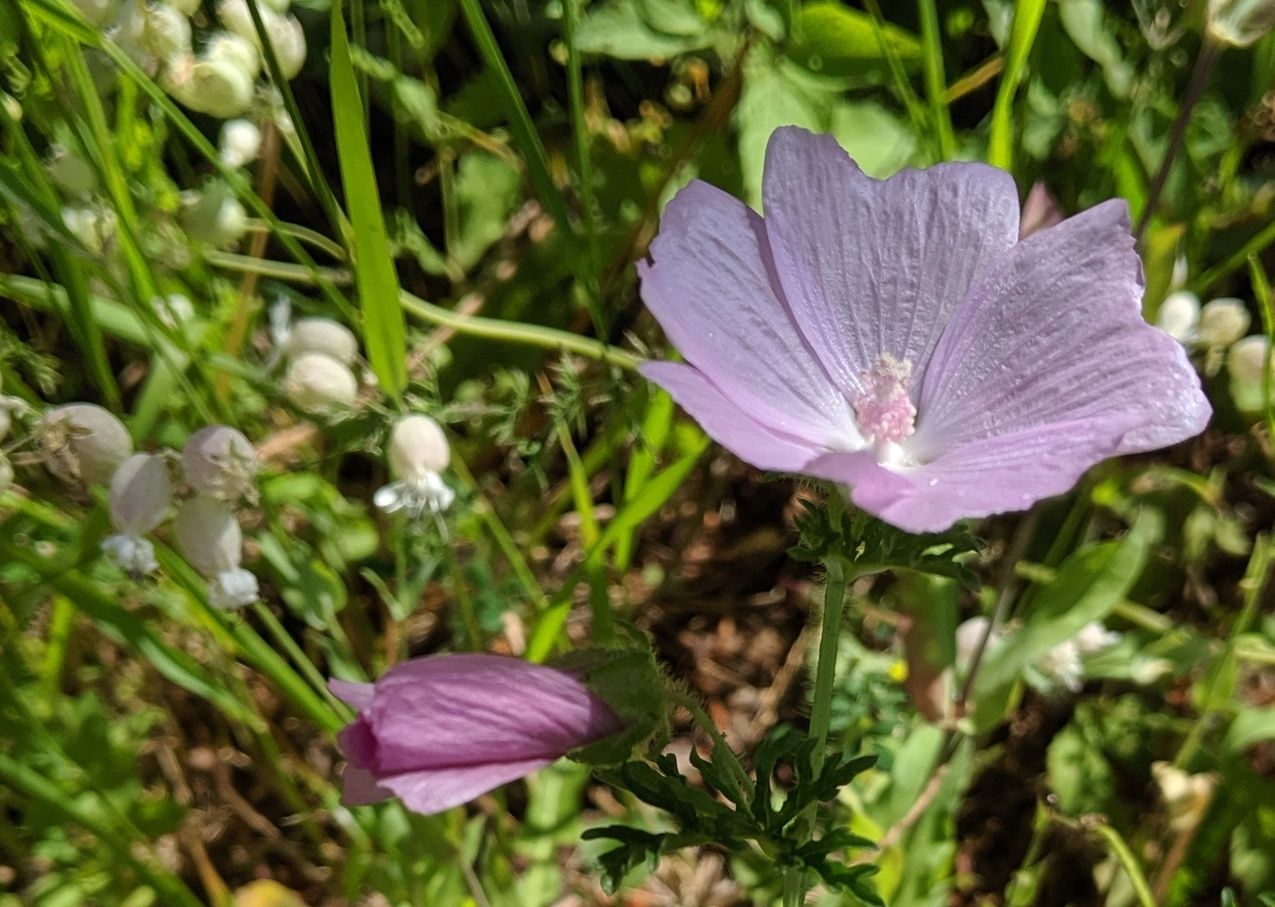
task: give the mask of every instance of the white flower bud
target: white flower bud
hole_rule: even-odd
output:
[[[306,44],[304,30],[299,21],[289,15],[284,15],[267,5],[263,5],[258,8],[265,31],[274,50],[282,75],[289,80],[299,73],[306,55]],[[246,0],[223,0],[218,5],[218,16],[227,29],[248,41],[259,50],[262,46],[249,9]]]
[[[1213,38],[1238,47],[1248,47],[1260,39],[1275,27],[1275,0],[1209,0],[1207,16],[1207,31]]]
[[[160,59],[166,59],[191,52],[191,28],[188,16],[176,8],[165,3],[157,3],[147,7],[145,13],[143,40],[148,50]]]
[[[113,524],[122,533],[141,537],[154,530],[162,521],[171,501],[171,487],[167,462],[163,456],[138,452],[125,460],[116,470],[110,481],[109,502]]]
[[[226,503],[201,494],[183,504],[174,518],[173,526],[179,548],[192,567],[208,580],[222,573],[238,569],[242,559],[242,531],[232,511]]]
[[[1235,298],[1217,298],[1205,304],[1200,314],[1199,339],[1202,344],[1213,347],[1225,347],[1240,339],[1246,334],[1251,322],[1251,317],[1243,302]]]
[[[1168,762],[1157,761],[1152,764],[1152,773],[1160,790],[1161,796],[1167,808],[1170,828],[1179,833],[1188,832],[1196,828],[1206,813],[1216,787],[1217,777],[1213,774],[1190,774]]]
[[[65,226],[88,250],[96,254],[101,252],[114,236],[116,225],[116,219],[113,211],[95,206],[69,206],[62,209],[62,218]]]
[[[1159,327],[1180,343],[1187,344],[1195,340],[1200,317],[1200,305],[1197,295],[1188,291],[1178,291],[1168,295],[1162,302],[1158,311],[1156,322]]]
[[[152,305],[160,321],[169,328],[177,330],[183,330],[194,317],[195,313],[191,300],[183,294],[173,293],[162,297],[153,297]]]
[[[447,439],[440,425],[432,418],[419,414],[412,414],[400,418],[391,429],[388,454],[391,471],[395,478],[411,480],[419,478],[429,473],[441,474],[450,463],[450,451]]]
[[[966,620],[957,627],[955,634],[956,658],[956,664],[963,668],[968,667],[983,637],[987,632],[989,621],[987,617],[979,615]],[[999,643],[999,637],[994,634],[988,641],[988,646],[991,647]]]
[[[185,16],[190,17],[194,15],[201,5],[202,0],[171,0],[171,5]]]
[[[1059,683],[1074,693],[1081,690],[1083,683],[1083,672],[1082,653],[1074,640],[1068,640],[1055,646],[1038,659],[1036,665],[1049,681]]]
[[[397,480],[377,490],[373,499],[376,506],[388,514],[403,510],[413,519],[419,519],[425,512],[438,513],[448,508],[454,499],[454,492],[443,482],[441,474],[450,462],[450,451],[446,437],[437,422],[425,415],[413,414],[400,418],[392,428],[387,452],[391,473]]]
[[[205,45],[202,58],[211,62],[221,62],[236,66],[254,81],[260,73],[262,62],[254,42],[232,32],[220,31],[213,35]]]
[[[246,0],[222,0],[217,5],[217,14],[223,26],[232,33],[258,46],[256,31],[253,19]],[[264,22],[269,12],[259,7]]]
[[[46,468],[55,476],[65,481],[100,485],[109,482],[116,470],[133,452],[132,439],[121,421],[108,411],[94,404],[74,403],[54,408],[47,413],[35,433],[36,444]]]
[[[209,580],[209,600],[212,607],[226,610],[241,608],[255,603],[259,598],[258,582],[254,574],[240,567],[217,574]]]
[[[1113,631],[1108,631],[1101,622],[1094,621],[1085,625],[1072,640],[1081,656],[1085,656],[1098,653],[1119,643],[1121,638],[1119,634]]]
[[[292,323],[286,332],[285,353],[290,357],[297,357],[306,353],[321,353],[347,366],[353,363],[358,355],[358,342],[352,331],[333,319],[321,317],[300,318]]]
[[[249,120],[243,119],[227,120],[222,126],[219,138],[219,152],[222,162],[233,168],[243,167],[257,159],[260,151],[262,136],[259,128]]]
[[[1264,410],[1264,373],[1269,342],[1265,335],[1257,334],[1243,338],[1231,345],[1227,353],[1226,363],[1230,378],[1230,390],[1237,409],[1247,413],[1255,413]],[[1271,364],[1272,386],[1275,387],[1275,362]]]
[[[228,185],[213,180],[200,192],[190,194],[186,199],[186,207],[182,214],[182,224],[191,238],[220,248],[231,245],[243,236],[247,229],[247,213]]]
[[[58,145],[52,152],[46,163],[46,168],[50,176],[57,185],[69,194],[80,196],[91,194],[98,186],[98,177],[96,171],[80,156]]]
[[[300,355],[293,360],[285,376],[284,389],[291,400],[299,407],[308,412],[319,413],[352,407],[357,397],[358,386],[356,377],[347,365],[323,353],[308,352]]]
[[[201,429],[190,436],[182,450],[182,467],[187,483],[198,493],[222,500],[233,500],[251,492],[258,467],[258,461],[255,448],[241,432],[228,426],[214,425]]]
[[[188,56],[180,56],[170,61],[164,80],[164,87],[177,100],[191,110],[222,119],[241,115],[250,107],[254,94],[254,78],[239,63],[223,59],[193,59]]]

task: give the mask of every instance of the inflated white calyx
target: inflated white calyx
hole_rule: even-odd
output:
[[[143,43],[150,52],[161,59],[168,59],[184,53],[189,53],[191,49],[191,29],[188,16],[175,7],[165,3],[154,3],[146,7],[144,15]]]
[[[154,530],[162,521],[171,501],[171,486],[166,459],[161,455],[138,453],[125,460],[114,473],[110,484],[109,503],[112,520],[117,532],[103,541],[101,547],[104,553],[131,575],[140,576],[157,568],[152,545],[144,536]]]
[[[347,366],[352,364],[358,357],[358,341],[352,331],[333,319],[322,317],[305,317],[292,322],[284,333],[284,350],[287,357],[294,358],[307,353],[321,353]]]
[[[1199,332],[1199,341],[1206,346],[1215,347],[1223,347],[1228,346],[1243,337],[1247,332],[1251,322],[1251,316],[1243,302],[1235,298],[1225,297],[1212,300],[1203,306],[1200,315]]]
[[[113,211],[94,205],[75,205],[64,207],[61,212],[64,225],[71,234],[92,253],[100,253],[114,237],[117,221]]]
[[[233,513],[225,503],[206,495],[200,495],[185,503],[174,518],[173,525],[179,548],[191,566],[208,581],[210,603],[217,608],[233,608],[245,606],[257,601],[257,580],[251,573],[241,568],[243,538],[241,529]]]
[[[262,60],[255,43],[229,31],[218,31],[206,42],[202,55],[202,59],[235,65],[253,80],[261,73]]]
[[[189,437],[182,451],[182,469],[186,481],[196,492],[224,501],[233,500],[246,495],[252,491],[259,464],[255,448],[241,432],[229,426],[215,425],[200,429]]]
[[[325,413],[352,407],[357,398],[358,382],[353,372],[342,362],[323,353],[306,352],[293,359],[284,377],[284,390],[293,403],[303,410],[313,413]]]
[[[226,121],[221,127],[219,139],[219,154],[223,163],[232,168],[242,167],[256,160],[259,154],[262,140],[261,130],[249,120],[240,118]]]
[[[70,194],[81,196],[90,194],[98,188],[98,174],[91,165],[81,156],[61,146],[56,146],[51,152],[45,163],[46,168],[50,176],[59,187]]]
[[[1157,314],[1156,325],[1180,343],[1187,344],[1195,342],[1200,318],[1200,303],[1196,294],[1182,290],[1170,294],[1163,300]]]
[[[1231,396],[1237,408],[1243,412],[1254,413],[1262,411],[1265,407],[1264,389],[1266,383],[1264,379],[1269,343],[1265,335],[1257,334],[1243,338],[1231,345],[1227,352],[1226,364],[1230,380]],[[1275,379],[1275,363],[1271,362],[1272,378]],[[1274,379],[1271,386],[1275,387]]]
[[[184,197],[185,206],[181,219],[182,225],[192,239],[220,248],[228,246],[241,239],[247,229],[247,212],[228,185],[219,181],[210,181],[201,192],[193,192]]]
[[[237,62],[225,59],[181,55],[170,60],[163,79],[164,86],[172,96],[189,109],[218,118],[231,118],[242,114],[251,106],[255,89],[254,77]]]
[[[1206,19],[1207,30],[1210,36],[1225,43],[1240,47],[1248,47],[1275,28],[1275,0],[1209,0]]]
[[[107,410],[94,404],[73,403],[57,407],[47,412],[35,433],[36,445],[45,466],[56,477],[71,483],[102,484],[109,482],[116,470],[133,452],[132,439],[121,421]]]
[[[304,63],[307,48],[303,27],[295,17],[281,13],[269,5],[260,5],[258,9],[265,31],[269,39],[284,78],[291,79],[298,74]],[[225,28],[250,42],[259,50],[262,46],[246,0],[221,0],[217,7],[218,15]]]
[[[437,422],[425,415],[413,414],[401,418],[392,426],[387,452],[390,469],[395,481],[379,489],[374,496],[375,506],[387,513],[403,511],[414,520],[426,513],[438,513],[448,508],[454,499],[454,491],[443,482],[442,474],[450,462],[450,450],[445,434]]]

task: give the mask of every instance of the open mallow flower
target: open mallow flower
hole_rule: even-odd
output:
[[[446,810],[548,765],[559,758],[624,730],[625,723],[573,673],[508,657],[484,654],[449,654],[416,659],[397,665],[373,684],[330,680],[331,692],[359,712],[355,720],[339,734],[340,747],[348,763],[344,775],[343,803],[361,806],[397,796],[411,810],[427,815]]]
[[[900,528],[916,532],[942,530],[960,519],[1016,510],[1069,489],[1089,467],[1110,456],[1164,447],[1200,433],[1212,413],[1184,349],[1141,316],[1142,274],[1124,201],[1109,201],[1019,241],[1019,199],[1010,175],[980,163],[950,163],[877,181],[864,175],[833,138],[786,126],[773,133],[767,152],[763,191],[765,219],[728,195],[697,180],[669,203],[648,261],[639,265],[642,297],[687,362],[646,362],[642,374],[666,389],[714,439],[754,466],[829,479],[848,487],[854,504]]]

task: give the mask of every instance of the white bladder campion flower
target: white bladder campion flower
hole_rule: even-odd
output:
[[[450,461],[450,449],[442,429],[436,421],[426,415],[412,414],[400,418],[391,429],[387,452],[391,474],[396,480],[376,491],[373,504],[386,513],[405,512],[411,519],[417,519],[426,513],[436,514],[448,508],[454,499],[454,491],[443,482],[442,475]]]
[[[259,464],[255,447],[241,432],[229,426],[213,425],[201,429],[190,435],[183,449],[181,458],[184,477],[194,491],[226,502],[252,494]]]
[[[320,414],[329,413],[352,407],[357,399],[358,383],[354,373],[343,363],[323,353],[308,352],[295,357],[289,366],[284,379],[285,392],[295,405],[309,413]]]
[[[305,317],[292,322],[281,334],[283,351],[290,359],[308,353],[321,353],[347,366],[353,365],[358,356],[358,340],[350,329],[333,319],[324,317]]]
[[[291,79],[299,73],[304,63],[307,48],[303,27],[295,17],[271,8],[273,4],[262,4],[258,9],[267,36],[274,51],[284,78]],[[224,27],[248,41],[259,50],[262,46],[246,0],[222,0],[217,6],[217,13]]]
[[[1060,685],[1074,693],[1082,689],[1084,677],[1084,658],[1102,651],[1118,643],[1120,639],[1119,634],[1109,631],[1099,622],[1089,622],[1073,637],[1053,647],[1038,660],[1035,666],[1043,676],[1046,689]]]
[[[173,525],[179,547],[187,561],[209,582],[209,603],[218,608],[230,609],[246,606],[258,601],[258,585],[255,575],[241,568],[243,540],[242,533],[234,514],[224,502],[201,494],[183,504],[175,517]]]
[[[68,483],[103,484],[109,482],[116,470],[133,452],[132,439],[122,422],[110,412],[95,404],[71,403],[49,410],[35,431],[35,442],[42,461],[50,473]]]
[[[218,180],[208,182],[201,191],[183,193],[184,208],[181,219],[182,226],[192,239],[220,248],[229,246],[241,239],[247,229],[247,214],[242,204],[228,185]]]
[[[225,121],[222,125],[219,136],[219,155],[223,163],[232,168],[240,168],[256,160],[260,152],[262,137],[260,129],[250,120],[239,118]]]
[[[1231,396],[1239,410],[1250,413],[1263,411],[1265,404],[1264,391],[1265,387],[1264,374],[1267,368],[1269,341],[1264,334],[1256,334],[1240,339],[1227,350],[1226,364],[1230,380]],[[1275,378],[1275,362],[1271,362],[1272,380]],[[1274,379],[1271,386],[1275,387]]]
[[[1237,47],[1248,47],[1275,28],[1275,0],[1209,0],[1207,11],[1207,33],[1215,39]]]
[[[639,264],[642,297],[686,362],[647,362],[640,371],[670,394],[714,439],[756,467],[824,478],[846,488],[857,507],[909,532],[941,531],[960,519],[1022,509],[1071,488],[1086,470],[1107,457],[1161,448],[1200,433],[1212,412],[1184,348],[1142,318],[1142,270],[1124,201],[1106,202],[1020,240],[1018,192],[1009,174],[983,164],[956,162],[900,173],[883,182],[867,177],[832,138],[785,126],[772,135],[767,151],[763,190],[765,217],[705,182],[692,182],[668,204],[648,261]]]
[[[162,522],[171,501],[171,486],[166,459],[163,455],[137,453],[125,460],[115,472],[110,482],[109,503],[111,518],[117,532],[101,542],[102,551],[123,569],[135,578],[155,570],[157,566],[152,545],[145,537]]]
[[[1200,320],[1200,303],[1197,295],[1189,291],[1179,290],[1168,295],[1162,302],[1156,315],[1156,325],[1180,343],[1187,345],[1195,343]]]
[[[1227,347],[1241,338],[1246,334],[1251,323],[1251,316],[1243,302],[1236,298],[1224,297],[1211,300],[1201,309],[1198,330],[1198,339],[1201,344],[1208,347]]]

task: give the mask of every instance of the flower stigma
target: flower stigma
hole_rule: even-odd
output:
[[[907,392],[912,372],[912,363],[908,360],[901,361],[888,353],[882,353],[871,369],[860,372],[862,390],[851,401],[855,411],[859,428],[879,462],[889,465],[904,463],[904,453],[900,444],[915,432],[916,409]]]

